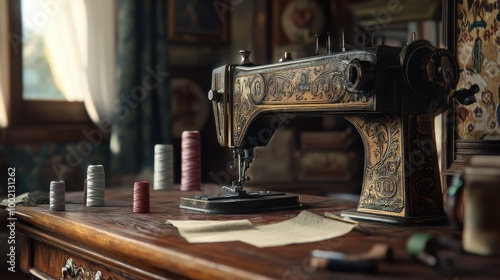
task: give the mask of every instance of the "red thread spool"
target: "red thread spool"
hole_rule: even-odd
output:
[[[200,133],[197,131],[184,131],[182,134],[182,144],[181,155],[182,159],[181,166],[181,191],[189,191],[200,190],[201,180],[201,156],[200,137]]]
[[[139,182],[135,182],[134,185],[133,213],[146,213],[150,212],[150,203],[149,186],[149,182],[147,181],[143,181]]]

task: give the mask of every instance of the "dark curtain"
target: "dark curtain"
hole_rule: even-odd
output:
[[[171,117],[170,84],[168,75],[166,21],[166,0],[119,0],[118,4],[117,57],[117,82],[118,98],[113,108],[113,125],[110,144],[111,152],[111,171],[118,174],[133,173],[140,173],[144,168],[153,168],[154,145],[160,143],[171,144]]]

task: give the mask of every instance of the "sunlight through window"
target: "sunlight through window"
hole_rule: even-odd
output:
[[[23,68],[23,100],[54,100],[83,101],[82,84],[86,84],[86,75],[84,74],[87,61],[86,53],[87,35],[86,13],[85,4],[81,0],[63,1],[54,1],[22,0],[21,9],[22,16]]]

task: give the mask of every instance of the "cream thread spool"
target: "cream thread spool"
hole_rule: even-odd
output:
[[[154,176],[153,189],[157,190],[162,189],[173,189],[174,185],[173,174],[173,146],[169,144],[158,144],[154,146]]]
[[[102,165],[89,165],[87,171],[87,206],[93,207],[96,206],[104,206],[105,179],[104,169]]]
[[[181,191],[189,191],[200,190],[201,186],[201,156],[200,137],[200,133],[197,131],[184,131],[182,134],[182,147],[181,152],[182,156],[181,171]]]
[[[65,211],[65,182],[63,181],[51,181],[50,186],[50,196],[49,194],[50,200],[49,209],[52,211]]]

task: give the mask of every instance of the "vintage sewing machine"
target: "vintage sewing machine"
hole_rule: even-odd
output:
[[[242,60],[239,65],[225,65],[214,70],[212,76],[212,86],[208,95],[213,104],[219,145],[233,148],[235,164],[239,169],[239,179],[225,188],[226,192],[220,195],[202,196],[181,201],[181,207],[209,212],[251,211],[254,206],[258,209],[294,207],[299,205],[298,197],[275,192],[248,192],[243,189],[248,178],[245,173],[253,158],[253,147],[266,145],[269,137],[284,119],[308,114],[315,115],[332,114],[344,117],[356,127],[364,141],[365,157],[364,178],[358,208],[344,211],[343,216],[399,224],[413,224],[438,222],[445,218],[434,132],[434,117],[449,103],[450,92],[456,87],[458,76],[458,67],[452,54],[446,50],[433,47],[428,41],[415,40],[403,47],[381,45],[364,49],[323,54],[301,59],[292,59],[287,55],[278,63],[260,66],[253,65],[249,59],[249,52],[241,50]]]

